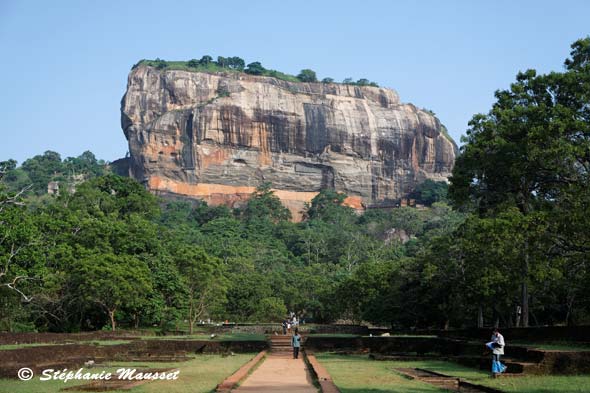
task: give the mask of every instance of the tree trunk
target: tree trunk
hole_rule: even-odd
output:
[[[483,307],[480,305],[478,308],[477,326],[479,328],[483,328],[484,321],[483,320]]]
[[[572,310],[574,302],[575,296],[576,295],[570,295],[572,296],[568,296],[567,305],[567,312],[565,317],[565,321],[567,326],[573,326],[571,315],[572,315]]]
[[[529,327],[529,312],[528,291],[528,285],[525,278],[522,284],[522,327]]]
[[[116,329],[115,313],[116,309],[111,309],[113,310],[109,310],[108,312],[110,319],[111,323],[112,331],[115,331]]]

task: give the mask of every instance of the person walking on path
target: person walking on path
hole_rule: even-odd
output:
[[[293,358],[298,360],[298,356],[301,344],[301,337],[298,332],[298,331],[297,327],[296,329],[295,327],[294,334],[292,337],[291,343],[293,348]]]
[[[496,327],[493,332],[491,339],[491,342],[485,345],[492,350],[492,376],[496,377],[500,374],[506,371],[507,367],[500,362],[500,358],[504,353],[505,341],[503,336]]]

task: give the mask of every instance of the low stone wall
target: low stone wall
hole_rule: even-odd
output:
[[[517,328],[502,328],[501,331],[507,341],[537,341],[541,342],[556,341],[569,341],[590,343],[590,326],[555,326],[551,327],[539,327]],[[481,341],[490,340],[492,328],[474,328],[472,329],[467,329],[443,331],[438,331],[436,334],[442,337],[449,337],[475,339]]]
[[[410,354],[423,355],[427,354],[450,355],[480,355],[485,349],[483,345],[473,344],[458,340],[434,337],[405,337],[401,336],[383,337],[333,337],[307,336],[305,343],[305,347],[318,351],[336,351],[340,350],[351,351],[358,351],[367,350],[373,353],[377,353],[386,355],[403,354]]]
[[[267,341],[222,341],[190,340],[145,340],[140,343],[145,344],[144,351],[159,353],[159,351],[174,352],[184,351],[190,353],[222,353],[233,352],[237,353],[258,352],[268,349],[269,345]]]
[[[37,372],[46,368],[79,367],[89,360],[93,360],[97,362],[134,360],[139,358],[145,361],[162,359],[162,357],[169,357],[172,362],[177,357],[183,358],[187,353],[224,353],[233,352],[237,353],[254,352],[259,352],[268,348],[268,341],[217,341],[195,340],[158,340],[137,340],[127,344],[111,345],[95,345],[73,344],[37,346],[0,351],[0,377],[14,378],[18,369],[22,367],[28,367]]]
[[[95,331],[93,332],[71,333],[18,333],[0,332],[0,345],[24,344],[37,343],[61,343],[81,341],[104,340],[128,340],[139,339],[140,336],[146,336],[154,334],[150,331],[117,331],[113,332],[105,331]]]
[[[489,352],[485,349],[484,344],[472,343],[466,341],[439,337],[341,337],[331,337],[311,336],[306,338],[304,345],[306,349],[314,351],[342,351],[365,352],[387,356],[411,356],[424,357],[435,356],[457,361],[468,366],[489,368]],[[554,351],[531,349],[521,346],[510,345],[506,347],[505,356],[516,360],[515,366],[522,365],[529,367],[524,371],[528,374],[577,374],[590,373],[590,351]]]
[[[301,334],[344,334],[367,335],[369,334],[369,327],[358,325],[346,325],[342,324],[330,325],[306,324],[302,324],[297,326]],[[277,323],[278,324],[232,324],[224,325],[213,328],[213,332],[220,334],[227,333],[240,333],[265,334],[282,333],[282,325]]]

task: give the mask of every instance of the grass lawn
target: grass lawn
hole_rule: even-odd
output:
[[[393,368],[421,368],[445,374],[462,378],[471,382],[496,388],[508,392],[531,393],[580,393],[590,391],[590,375],[572,376],[530,376],[492,379],[488,372],[462,366],[451,362],[439,361],[373,361],[362,355],[347,356],[324,353],[317,355],[318,360],[327,368],[335,382],[343,393],[363,393],[437,391],[439,390],[418,390],[412,385],[398,383],[396,377],[404,379],[394,372]]]
[[[196,393],[209,393],[223,380],[252,358],[256,354],[238,354],[234,356],[223,357],[219,355],[199,355],[192,360],[185,362],[159,363],[153,362],[113,362],[106,365],[106,367],[97,366],[92,369],[85,369],[85,371],[99,372],[105,370],[113,372],[119,368],[176,368],[180,370],[179,379],[172,381],[162,381],[148,382],[125,392],[150,393],[183,393],[187,392]],[[70,381],[66,383],[59,381],[40,381],[37,375],[33,380],[24,382],[16,379],[0,379],[0,393],[57,393],[62,388],[86,383],[89,381]]]
[[[394,363],[393,367],[403,367],[408,364],[413,363],[419,364],[404,367],[418,367],[440,372],[444,374],[460,377],[471,382],[496,388],[505,392],[532,393],[581,393],[589,391],[590,383],[590,375],[570,376],[557,376],[553,375],[541,376],[510,377],[494,379],[490,378],[489,373],[484,371],[461,366],[451,362],[429,361],[424,361],[420,362],[390,362]]]
[[[19,349],[23,348],[40,346],[59,345],[65,345],[67,344],[57,343],[25,343],[21,344],[10,344],[0,345],[0,350],[6,350]]]
[[[327,370],[330,374],[334,382],[342,393],[383,393],[392,392],[407,393],[430,392],[449,392],[425,383],[408,379],[392,371],[392,362],[384,361],[373,361],[362,355],[338,355],[326,353],[315,354],[318,360]]]

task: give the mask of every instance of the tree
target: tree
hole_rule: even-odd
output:
[[[459,157],[454,167],[449,193],[456,206],[475,209],[481,216],[492,216],[514,205],[525,216],[538,212],[559,209],[581,195],[576,190],[587,190],[589,183],[590,161],[590,116],[587,105],[590,88],[590,69],[588,65],[590,37],[573,43],[571,58],[565,61],[566,72],[538,75],[534,69],[519,73],[509,90],[496,91],[496,102],[487,115],[480,114],[473,117]],[[532,250],[528,239],[522,246],[521,297],[523,326],[527,326],[529,322],[529,294],[528,281]],[[560,234],[556,233],[554,239],[558,241]],[[573,217],[582,217],[574,212]]]
[[[99,305],[108,315],[112,331],[116,331],[116,312],[125,306],[132,306],[148,296],[152,289],[152,283],[149,269],[143,262],[133,256],[99,253],[93,253],[81,259],[71,267],[70,280],[71,294],[75,301],[81,302],[83,307],[91,307],[93,303]]]
[[[162,69],[166,68],[168,64],[167,63],[165,60],[158,58],[157,57],[154,61],[154,64],[156,68],[161,70]]]
[[[237,320],[248,321],[255,321],[257,313],[260,311],[260,304],[263,299],[273,297],[273,293],[266,276],[253,270],[253,266],[250,267],[242,267],[240,272],[233,273],[229,276],[230,282],[229,288],[227,294],[228,302],[226,307],[226,311],[229,317]]]
[[[199,60],[193,59],[192,59],[187,62],[187,66],[193,68],[197,68],[200,64]]]
[[[186,246],[177,251],[175,258],[176,263],[180,271],[184,278],[187,291],[187,303],[189,326],[189,333],[193,333],[195,323],[206,315],[211,315],[217,311],[219,307],[226,302],[227,281],[224,276],[224,271],[223,266],[220,260],[214,257],[209,256],[202,248]]]
[[[334,79],[330,77],[325,77],[327,78],[323,78],[321,82],[324,83],[334,83]]]
[[[257,306],[256,312],[254,317],[256,321],[261,322],[278,322],[282,320],[287,314],[287,309],[282,299],[275,297],[267,297],[263,298]]]
[[[266,70],[261,64],[260,62],[253,62],[249,64],[248,64],[246,69],[243,71],[246,73],[254,75],[262,75]]]
[[[313,198],[307,209],[306,216],[310,219],[320,219],[327,222],[333,222],[333,223],[341,221],[342,219],[347,220],[352,218],[354,214],[352,208],[343,205],[344,201],[347,197],[344,193],[340,193],[326,188]]]
[[[235,69],[241,71],[245,68],[245,62],[242,58],[238,57],[232,57],[228,58],[228,64],[230,68]]]
[[[0,289],[5,289],[21,298],[23,302],[30,302],[33,298],[30,288],[26,288],[32,280],[38,280],[40,256],[36,254],[36,246],[39,242],[39,234],[33,222],[32,217],[26,208],[22,196],[26,189],[21,190],[18,194],[9,193],[4,190],[4,184],[0,183]],[[14,162],[0,162],[0,182],[4,175],[10,168],[14,168]]]
[[[354,84],[354,80],[352,78],[348,77],[349,78],[345,78],[342,83],[345,84]]]
[[[426,180],[418,185],[415,189],[412,196],[416,199],[417,202],[429,206],[436,202],[446,201],[448,192],[448,183],[443,181],[441,182],[434,181],[430,179],[426,179]]]
[[[251,196],[244,211],[244,216],[247,221],[251,222],[255,220],[269,220],[274,223],[291,219],[291,214],[289,210],[283,206],[279,198],[274,195],[274,191],[271,190],[271,183],[266,182],[261,184]]]
[[[47,151],[42,155],[38,155],[24,161],[21,167],[27,174],[31,180],[33,185],[32,189],[36,195],[46,194],[47,190],[47,186],[50,181],[55,179],[65,171],[62,162],[61,157],[58,153],[51,151]]]
[[[218,56],[217,59],[217,65],[223,68],[224,68],[228,67],[229,61],[229,59],[221,56]]]
[[[213,60],[213,58],[212,57],[208,55],[204,55],[199,61],[199,64],[206,66],[210,64]]]
[[[302,82],[317,82],[317,77],[315,71],[314,71],[310,69],[304,69],[303,68],[297,76],[297,78]]]

